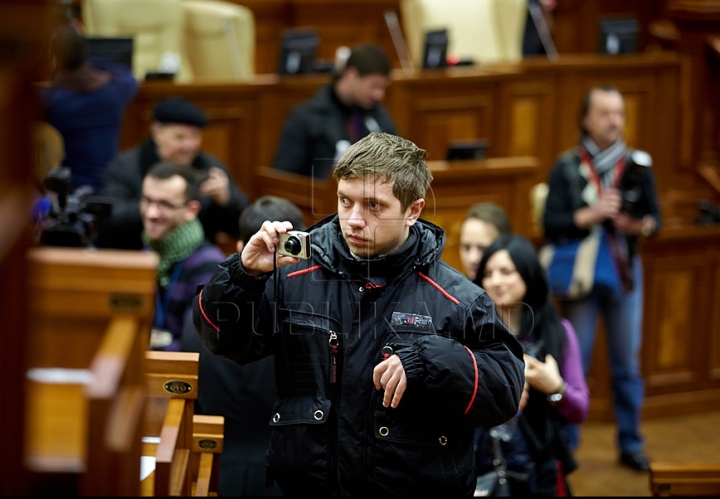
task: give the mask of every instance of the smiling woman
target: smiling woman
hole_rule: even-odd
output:
[[[523,345],[525,365],[526,395],[520,405],[521,412],[509,423],[489,430],[479,429],[476,434],[478,444],[477,467],[478,476],[493,470],[490,439],[501,438],[503,452],[507,458],[508,468],[518,476],[525,475],[530,478],[525,481],[509,480],[513,495],[563,495],[568,486],[564,478],[578,467],[565,436],[568,423],[581,423],[587,416],[589,405],[589,393],[582,368],[578,343],[573,329],[568,321],[560,319],[549,296],[547,283],[533,244],[522,235],[508,234],[499,237],[484,252],[475,282],[483,287],[492,299],[503,321]]]

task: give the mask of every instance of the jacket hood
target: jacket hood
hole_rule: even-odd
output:
[[[344,270],[351,274],[398,276],[419,267],[424,267],[441,258],[445,243],[445,233],[443,229],[428,221],[420,219],[411,227],[408,241],[398,251],[375,258],[364,260],[357,260],[352,256],[342,235],[337,214],[334,214],[311,226],[307,231],[311,233],[311,250],[312,258],[331,271],[340,273]]]

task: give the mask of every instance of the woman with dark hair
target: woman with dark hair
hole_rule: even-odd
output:
[[[526,482],[510,480],[512,494],[548,496],[570,495],[565,476],[577,467],[570,448],[565,441],[563,429],[568,423],[578,424],[586,420],[589,404],[589,393],[584,376],[577,339],[571,324],[566,320],[560,318],[549,296],[547,281],[533,244],[522,236],[513,234],[499,236],[484,252],[475,282],[483,288],[491,297],[502,320],[523,345],[524,352],[527,401],[515,418],[501,427],[490,429],[479,441],[478,474],[492,469],[492,455],[490,451],[490,433],[500,437],[509,470],[529,475]]]

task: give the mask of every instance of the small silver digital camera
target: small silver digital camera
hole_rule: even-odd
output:
[[[280,241],[277,248],[278,254],[303,259],[309,259],[311,254],[310,249],[310,233],[299,231],[290,231],[284,234],[280,234]]]

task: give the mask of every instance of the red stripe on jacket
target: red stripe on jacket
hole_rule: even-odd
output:
[[[312,272],[321,268],[321,265],[315,265],[315,266],[289,273],[287,276],[288,278],[297,276]]]
[[[204,291],[204,288],[200,293],[198,299],[199,308],[203,316],[207,323],[211,325],[218,333],[220,332],[220,328],[213,323],[208,317],[203,308],[202,303],[202,295]]]
[[[455,304],[458,305],[460,302],[446,291],[438,284],[430,278],[419,271],[418,273],[419,276],[428,282],[443,294],[447,298]]]
[[[474,385],[473,394],[469,403],[464,413],[467,414],[470,410],[473,404],[476,397],[479,380],[479,374],[476,360],[474,355],[472,351],[468,347],[463,345],[466,350],[470,353],[473,364],[475,377],[474,378]]]

